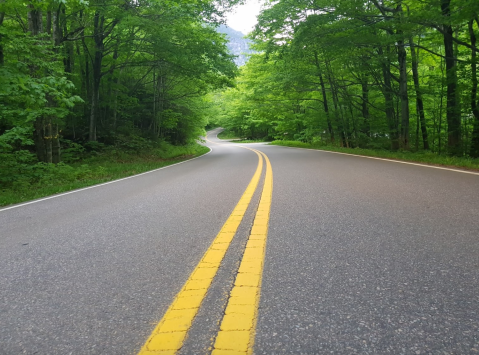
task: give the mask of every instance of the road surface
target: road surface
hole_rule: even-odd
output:
[[[479,175],[318,151],[254,144],[221,143],[212,131],[208,137],[212,152],[199,158],[128,179],[29,204],[0,209],[0,354],[235,354],[467,354],[479,354]]]

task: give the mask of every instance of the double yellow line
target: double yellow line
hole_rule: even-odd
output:
[[[217,355],[236,354],[240,353],[251,354],[253,349],[263,267],[272,195],[273,179],[271,164],[267,156],[263,153],[254,149],[242,147],[256,152],[258,159],[258,166],[248,186],[231,214],[210,246],[142,348],[138,355],[169,354],[175,354],[181,348],[189,330],[238,228],[244,216],[259,183],[263,168],[263,158],[266,164],[266,171],[263,189],[251,232],[240,265],[215,342],[212,354]]]

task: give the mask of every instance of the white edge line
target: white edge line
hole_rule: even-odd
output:
[[[337,154],[353,156],[363,158],[378,160],[386,161],[396,163],[412,165],[430,168],[450,171],[467,174],[475,175],[479,175],[479,172],[473,172],[465,170],[454,169],[450,168],[434,166],[435,165],[429,165],[410,162],[390,159],[374,157],[367,156],[347,153],[337,152],[318,149],[303,148],[297,147],[291,147],[279,145],[268,145],[271,146],[276,146],[294,149],[300,149],[314,151],[319,152],[323,152]]]
[[[213,149],[209,146],[210,151],[200,156],[169,165],[156,169],[145,172],[127,177],[107,182],[78,189],[70,191],[31,201],[0,209],[0,212],[3,212],[12,209],[28,205],[47,200],[67,195],[79,192],[86,190],[95,188],[122,181],[155,172],[164,169],[172,167],[181,164],[203,157],[210,153]]]

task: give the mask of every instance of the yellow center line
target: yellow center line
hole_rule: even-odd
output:
[[[255,151],[258,157],[258,166],[248,186],[231,214],[214,240],[168,309],[140,351],[138,355],[169,354],[174,354],[181,348],[194,319],[225,255],[251,201],[253,195],[258,185],[263,169],[263,160],[259,152]]]
[[[254,342],[262,278],[271,203],[273,183],[273,176],[270,161],[264,153],[251,149],[263,156],[266,162],[266,172],[264,184],[258,208],[242,260],[228,302],[215,342],[212,355],[252,354]]]

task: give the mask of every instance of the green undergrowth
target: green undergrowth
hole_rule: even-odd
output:
[[[226,130],[224,130],[218,134],[217,137],[220,139],[236,139],[234,140],[240,139],[236,133],[232,131]]]
[[[265,140],[263,139],[256,139],[242,138],[238,137],[238,134],[233,131],[225,130],[221,131],[217,136],[219,139],[229,140],[233,140],[230,142],[235,143],[254,143],[265,142]]]
[[[330,146],[322,146],[296,141],[287,141],[277,140],[270,143],[270,144],[275,145],[291,147],[312,149],[330,151],[366,156],[413,162],[421,163],[425,164],[443,166],[472,170],[479,170],[479,159],[475,159],[467,157],[456,157],[436,154],[436,153],[425,151],[417,152],[401,151],[395,152],[384,150],[377,150],[357,148],[349,148]]]
[[[31,164],[18,164],[11,166],[9,175],[0,175],[0,206],[5,206],[89,186],[114,180],[156,169],[183,161],[204,154],[210,149],[197,143],[184,146],[174,146],[164,142],[155,147],[140,151],[109,148],[94,150],[86,154],[84,158],[73,161],[68,161],[68,149],[65,150],[65,156],[68,163],[50,164],[41,163]]]

